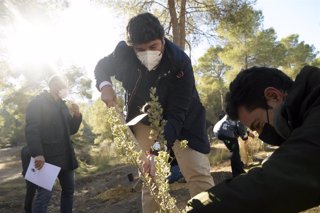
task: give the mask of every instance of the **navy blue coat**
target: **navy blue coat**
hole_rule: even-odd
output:
[[[114,52],[99,61],[95,68],[96,86],[99,87],[100,83],[104,81],[111,81],[111,76],[115,76],[116,79],[122,82],[123,87],[125,88],[128,99],[127,103],[128,109],[128,121],[138,114],[134,110],[141,106],[135,106],[132,100],[137,99],[139,95],[144,94],[144,100],[148,101],[149,91],[150,87],[156,87],[160,103],[163,108],[163,116],[167,121],[164,134],[169,146],[173,144],[175,140],[188,140],[189,147],[202,153],[209,153],[210,149],[205,126],[205,110],[200,101],[195,85],[194,75],[190,59],[182,50],[170,41],[166,39],[165,48],[162,58],[158,67],[153,71],[149,72],[138,59],[132,47],[128,46],[124,41],[119,42]]]

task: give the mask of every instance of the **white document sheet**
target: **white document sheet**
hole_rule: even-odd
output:
[[[129,126],[134,126],[135,125],[145,117],[149,114],[145,113],[143,114],[141,114],[137,116],[131,120],[125,125]]]
[[[41,170],[36,169],[34,165],[35,165],[35,160],[32,156],[25,176],[25,179],[37,185],[50,191],[52,190],[53,186],[58,175],[61,169],[60,167],[47,163],[45,163]]]

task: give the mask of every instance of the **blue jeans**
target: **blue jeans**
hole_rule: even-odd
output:
[[[183,177],[183,175],[181,173],[180,169],[178,165],[173,165],[175,166],[171,166],[170,171],[171,173],[169,177],[168,175],[168,181],[169,183],[173,183]]]
[[[32,213],[32,205],[36,191],[36,190],[38,187],[38,186],[26,180],[26,190],[24,206],[24,213]]]
[[[73,204],[74,184],[74,173],[73,171],[65,170],[61,170],[58,176],[61,188],[62,188],[60,206],[60,212],[63,213],[72,213]],[[46,213],[48,205],[52,195],[52,192],[40,187],[38,187],[36,197],[33,204],[33,213]]]

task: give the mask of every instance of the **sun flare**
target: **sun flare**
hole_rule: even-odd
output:
[[[34,13],[30,17],[26,17],[15,8],[8,3],[8,7],[15,21],[11,25],[6,27],[6,39],[5,41],[8,52],[8,58],[11,66],[17,69],[24,69],[29,66],[33,67],[45,65],[55,66],[63,64],[70,64],[87,67],[88,69],[92,69],[98,59],[112,51],[115,46],[117,41],[123,35],[120,33],[121,22],[107,7],[100,5],[96,5],[84,0],[71,1],[68,8],[64,9],[50,19],[44,19],[40,14]]]

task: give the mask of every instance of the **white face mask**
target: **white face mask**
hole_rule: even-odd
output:
[[[145,67],[150,71],[151,71],[159,64],[162,57],[162,53],[159,51],[145,50],[147,51],[137,52],[136,54],[138,58]]]
[[[61,99],[65,99],[69,94],[69,93],[68,89],[61,89],[60,91],[59,89],[58,95]]]

